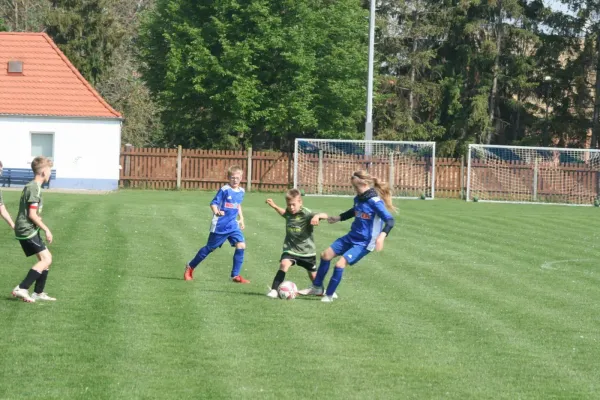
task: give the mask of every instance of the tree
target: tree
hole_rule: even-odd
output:
[[[153,99],[139,72],[139,65],[136,55],[137,50],[136,45],[141,17],[144,11],[153,8],[153,0],[140,0],[136,1],[120,0],[113,4],[112,13],[115,17],[117,23],[124,33],[122,39],[113,52],[109,61],[109,66],[95,87],[109,103],[124,115],[124,123],[122,129],[122,142],[132,144],[137,147],[158,146],[162,144],[162,125],[160,119],[160,109]]]
[[[444,129],[438,123],[438,108],[440,96],[440,86],[436,78],[435,61],[437,50],[447,35],[446,5],[450,2],[425,0],[406,0],[398,1],[384,0],[379,10],[381,26],[377,48],[380,60],[379,92],[376,100],[375,115],[376,138],[395,140],[429,140],[441,136]]]
[[[49,9],[50,5],[49,0],[0,0],[0,19],[4,20],[5,29],[13,32],[26,31],[32,31],[37,32],[42,31],[44,18]]]
[[[114,0],[51,0],[52,8],[46,16],[46,24],[47,32],[70,60],[92,85],[96,85],[109,67],[112,54],[119,45],[124,33],[123,29],[117,23],[115,15],[110,11],[114,9]]]
[[[264,0],[221,0],[217,1],[159,0],[154,12],[149,13],[141,31],[140,46],[141,58],[144,64],[143,77],[163,108],[162,118],[168,144],[180,144],[190,147],[237,147],[246,143],[262,147],[280,147],[289,145],[295,136],[357,137],[357,128],[364,117],[367,15],[358,0],[286,0],[275,2]]]

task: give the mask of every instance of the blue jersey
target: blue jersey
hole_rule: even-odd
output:
[[[375,243],[377,238],[382,231],[385,223],[390,221],[393,225],[394,218],[386,208],[384,202],[378,197],[376,192],[371,189],[360,196],[356,196],[354,200],[354,220],[351,226],[351,230],[346,236],[352,244],[357,245],[364,246],[370,251],[375,250]]]
[[[210,204],[211,205],[216,205],[220,211],[224,211],[224,216],[213,216],[210,232],[218,234],[228,234],[239,230],[239,225],[237,219],[239,212],[239,208],[243,200],[245,192],[243,188],[239,187],[235,190],[228,185],[224,185],[217,193]]]

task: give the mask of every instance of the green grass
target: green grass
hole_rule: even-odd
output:
[[[467,203],[448,200],[424,201],[399,201],[400,216],[383,252],[371,255],[347,271],[338,290],[339,300],[330,305],[306,297],[291,301],[270,300],[265,295],[277,268],[285,222],[264,204],[265,194],[248,194],[245,204],[247,249],[243,275],[253,282],[249,285],[235,285],[228,281],[233,251],[227,245],[214,253],[197,269],[194,282],[182,281],[183,266],[206,241],[210,217],[208,206],[212,193],[126,191],[115,194],[95,196],[46,193],[43,219],[52,228],[56,242],[50,247],[55,259],[46,290],[59,299],[55,304],[26,304],[9,298],[10,291],[24,276],[34,259],[26,259],[5,225],[0,227],[0,399],[161,399],[240,398],[439,399],[587,399],[600,397],[600,287],[599,212],[597,208]],[[312,209],[336,214],[352,205],[349,198],[304,198],[305,204]],[[316,238],[320,250],[347,231],[348,223],[319,226]],[[294,268],[287,276],[302,288],[308,284],[304,270]],[[18,192],[4,192],[10,213],[16,213]],[[274,197],[283,205],[281,194]]]

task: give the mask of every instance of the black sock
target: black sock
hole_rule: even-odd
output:
[[[274,279],[272,286],[272,290],[277,290],[280,285],[284,280],[285,278],[286,272],[282,271],[283,270],[278,270]]]
[[[26,277],[19,286],[22,289],[29,289],[29,288],[41,275],[41,274],[33,269],[30,269]]]
[[[48,270],[44,270],[36,281],[34,291],[35,293],[40,294],[44,291],[45,286],[48,275]]]

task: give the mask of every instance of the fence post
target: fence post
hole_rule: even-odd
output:
[[[465,158],[464,153],[461,157],[460,174],[460,199],[463,200],[465,199],[464,192],[464,176],[465,162]]]
[[[130,183],[132,182],[128,179],[130,179],[131,171],[131,157],[128,153],[133,149],[133,145],[129,144],[126,144],[124,150],[124,169],[123,176],[128,178],[127,184],[125,184],[125,180],[123,180],[123,186],[126,187],[130,187]]]
[[[319,150],[318,167],[318,194],[321,195],[323,191],[323,150]]]
[[[247,151],[247,180],[246,191],[249,192],[251,191],[251,187],[252,183],[251,184],[252,176],[252,147],[250,146]]]
[[[390,187],[393,191],[395,184],[395,170],[394,157],[394,153],[392,150],[389,155],[389,183]]]
[[[180,144],[178,147],[178,151],[176,167],[177,173],[177,190],[181,190],[182,170],[182,147]]]
[[[539,170],[538,162],[538,158],[536,157],[534,162],[534,166],[533,185],[533,201],[537,201],[537,197],[538,179],[538,168]]]

